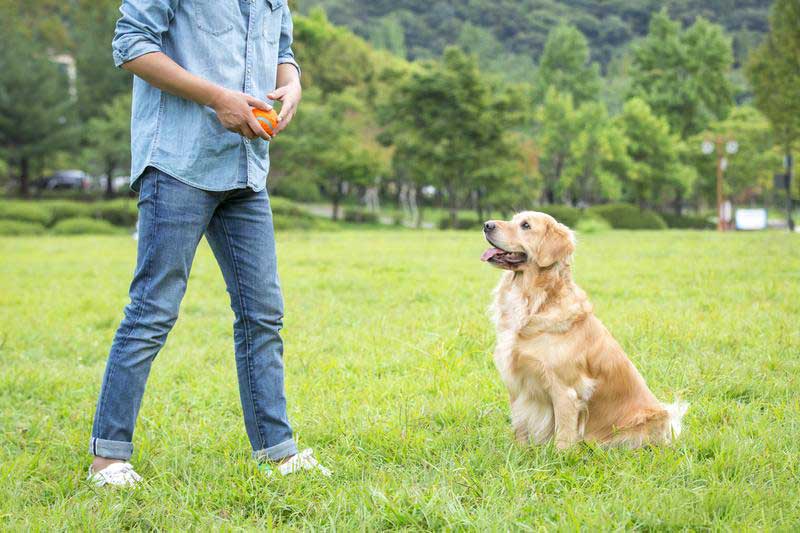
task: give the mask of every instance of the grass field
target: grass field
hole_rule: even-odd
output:
[[[291,418],[302,446],[311,446],[335,476],[304,475],[266,480],[252,464],[240,412],[231,341],[232,318],[222,280],[206,243],[201,246],[177,326],[154,365],[135,437],[134,465],[148,481],[137,491],[98,490],[85,483],[90,425],[108,347],[124,304],[136,247],[129,237],[0,238],[0,530],[153,529],[428,529],[531,530],[545,529],[738,530],[794,530],[800,525],[800,239],[784,233],[607,232],[580,238],[575,277],[591,296],[598,312],[663,401],[677,396],[691,402],[684,433],[675,447],[631,452],[580,447],[562,454],[550,447],[524,448],[512,443],[505,392],[490,358],[494,335],[485,313],[498,272],[478,262],[484,245],[478,232],[345,231],[324,234],[280,233],[279,254],[287,311],[285,325],[287,384]]]

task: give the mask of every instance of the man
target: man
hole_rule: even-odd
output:
[[[134,74],[132,121],[132,189],[139,191],[139,233],[137,265],[130,289],[130,302],[112,344],[95,415],[90,446],[94,459],[89,471],[90,479],[99,485],[130,485],[142,480],[130,465],[133,431],[150,367],[176,320],[197,245],[204,233],[222,270],[235,315],[234,330],[236,363],[246,431],[253,448],[253,456],[271,473],[270,464],[283,474],[314,468],[329,473],[315,461],[311,449],[298,453],[287,417],[283,381],[282,342],[279,332],[282,325],[283,305],[277,273],[272,217],[265,185],[269,167],[268,144],[271,138],[251,113],[253,107],[265,110],[272,108],[258,96],[282,102],[276,135],[291,122],[301,97],[300,72],[292,50],[292,19],[286,0],[124,0],[112,45],[115,64]]]

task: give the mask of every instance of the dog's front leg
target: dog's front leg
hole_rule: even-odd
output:
[[[553,404],[555,421],[555,444],[558,449],[565,449],[577,443],[582,439],[579,430],[579,421],[582,406],[576,391],[572,388],[557,386],[551,391],[551,396]]]

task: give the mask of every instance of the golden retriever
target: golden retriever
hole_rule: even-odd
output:
[[[487,221],[484,226],[484,236],[491,246],[480,259],[506,271],[495,289],[491,312],[497,333],[494,361],[509,392],[514,433],[520,442],[542,444],[554,439],[557,447],[562,449],[583,441],[628,447],[670,443],[680,432],[682,418],[688,406],[684,403],[664,404],[657,400],[623,350],[595,315],[586,293],[574,283],[570,269],[576,241],[571,230],[547,214],[536,212],[521,212],[510,221]]]

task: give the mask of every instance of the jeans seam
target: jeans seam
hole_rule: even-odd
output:
[[[145,252],[147,258],[144,266],[145,278],[145,285],[144,294],[148,293],[151,279],[150,275],[152,256],[151,250],[155,239],[156,228],[158,217],[158,171],[154,172],[153,217],[153,227],[147,250]],[[138,325],[144,307],[143,303],[136,302],[137,311],[136,316],[120,344],[120,350],[125,348],[134,328]],[[98,410],[98,414],[104,412],[108,396],[108,391],[104,387],[100,394],[102,396]],[[113,377],[117,362],[112,362],[106,382],[110,383]],[[100,437],[94,436],[95,440]],[[95,443],[95,452],[96,450],[96,441]]]
[[[261,431],[256,403],[254,398],[252,380],[252,361],[250,331],[247,318],[247,309],[242,294],[241,279],[238,266],[238,263],[224,216],[221,211],[219,212],[220,221],[224,232],[233,267],[237,296],[242,312],[242,321],[245,333],[245,337],[247,368],[248,390],[253,411],[256,420],[254,421],[259,438],[261,448],[266,447],[266,442]]]

